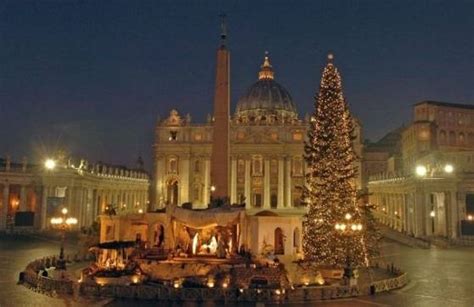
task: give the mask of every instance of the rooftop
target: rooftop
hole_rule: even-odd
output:
[[[413,105],[416,106],[426,104],[438,106],[447,107],[461,108],[466,109],[474,109],[474,105],[470,104],[464,104],[452,103],[435,101],[425,100],[427,101],[422,101],[415,104]]]

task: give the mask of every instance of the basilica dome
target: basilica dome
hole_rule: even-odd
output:
[[[268,124],[277,123],[286,123],[296,121],[298,116],[296,109],[291,96],[285,88],[274,80],[274,72],[269,60],[268,54],[266,54],[259,75],[259,80],[253,84],[239,100],[237,104],[234,118],[237,122],[242,123]]]

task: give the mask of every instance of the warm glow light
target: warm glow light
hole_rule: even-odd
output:
[[[56,162],[52,159],[47,159],[44,164],[44,167],[49,170],[51,170],[55,168],[56,166]]]
[[[346,225],[345,224],[341,224],[340,227],[340,229],[344,231],[346,229]]]
[[[214,282],[212,281],[208,281],[207,285],[209,288],[213,288],[214,286]]]
[[[173,288],[179,288],[180,286],[180,285],[179,281],[175,281],[173,286],[175,287]]]
[[[143,209],[139,209],[138,212],[140,214],[144,213],[143,212]]]
[[[68,209],[67,208],[63,208],[61,211],[62,214],[65,215],[68,213]]]
[[[213,192],[217,189],[216,188],[213,184],[210,188],[211,192]]]
[[[136,275],[135,274],[132,278],[132,282],[135,284],[137,284],[139,281],[139,277]]]
[[[210,253],[216,253],[218,244],[215,236],[212,236],[211,241],[209,244]]]
[[[435,217],[435,212],[433,209],[430,213],[431,218],[432,217]]]
[[[281,290],[280,289],[276,289],[275,292],[276,295],[280,295],[281,294]]]
[[[360,230],[358,231],[362,230],[363,227],[362,224],[358,224],[357,226],[357,230]]]
[[[452,173],[454,171],[454,167],[450,164],[446,164],[444,168],[444,171],[447,173]]]
[[[192,254],[195,255],[196,255],[197,250],[198,238],[198,234],[197,232],[193,238],[192,247]]]
[[[349,220],[353,217],[352,216],[350,213],[346,213],[345,215],[345,219],[348,220]]]
[[[421,177],[426,176],[427,172],[427,170],[425,166],[419,165],[418,167],[417,165],[415,172],[416,170],[416,175]]]
[[[335,229],[338,230],[340,229],[340,224],[337,223],[335,226]]]
[[[353,231],[357,230],[357,225],[356,224],[352,224],[351,227],[351,228]]]
[[[225,281],[222,285],[223,288],[227,288],[228,286],[228,285]]]
[[[63,218],[61,217],[54,217],[52,218],[51,218],[50,222],[52,225],[56,225],[64,223],[63,222]]]
[[[74,225],[78,223],[78,220],[75,218],[71,217],[66,219],[66,224],[70,225]]]
[[[467,216],[468,220],[472,221],[473,220],[473,216],[471,215],[469,215]]]

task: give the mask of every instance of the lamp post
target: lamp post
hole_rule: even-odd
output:
[[[351,222],[352,216],[349,212],[344,215],[345,222],[335,224],[335,228],[341,235],[349,237],[355,235],[361,231],[363,227],[362,224],[358,223]],[[353,274],[350,255],[349,246],[346,241],[345,247],[346,259],[346,266],[344,270],[344,275],[349,278],[353,278]]]
[[[57,262],[56,269],[61,270],[66,270],[66,263],[64,257],[64,250],[65,234],[68,229],[72,226],[77,224],[78,220],[73,217],[69,217],[67,208],[64,208],[61,210],[62,216],[56,217],[51,218],[50,222],[53,228],[59,229],[61,232],[61,237],[60,250],[59,259]]]

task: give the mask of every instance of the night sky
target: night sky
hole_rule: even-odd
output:
[[[219,13],[227,12],[231,66],[232,113],[239,97],[256,80],[265,50],[269,50],[277,81],[287,88],[293,97],[301,117],[312,109],[326,55],[330,51],[335,53],[335,62],[342,74],[345,95],[353,112],[363,123],[365,137],[374,140],[411,119],[411,105],[426,99],[460,103],[474,103],[474,1],[375,1],[139,1],[46,1],[0,1],[0,157],[9,154],[19,162],[24,155],[36,160],[58,148],[65,148],[76,156],[133,166],[139,153],[143,155],[147,169],[151,169],[153,130],[157,116],[166,117],[172,107],[191,114],[194,122],[203,122],[212,109],[216,49],[219,43]]]

